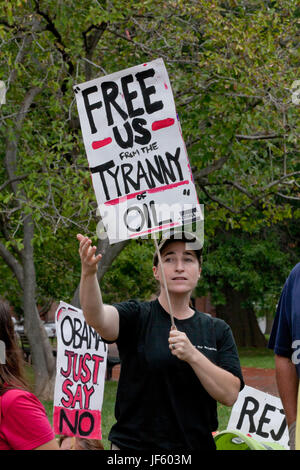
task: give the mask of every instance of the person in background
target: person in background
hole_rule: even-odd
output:
[[[10,314],[9,305],[0,299],[0,340],[2,345],[4,345],[5,357],[1,358],[0,365],[0,450],[58,450],[59,448],[44,408],[40,401],[30,391],[27,383],[24,377],[23,361],[14,330],[14,325]]]
[[[216,449],[212,434],[217,428],[217,401],[232,407],[244,385],[237,351],[230,328],[223,320],[211,317],[192,308],[190,304],[191,294],[200,279],[202,251],[199,247],[199,240],[192,234],[184,232],[179,239],[174,238],[164,239],[159,246],[162,264],[155,253],[153,264],[153,273],[160,286],[160,293],[156,300],[149,302],[128,301],[113,305],[103,305],[96,273],[101,254],[95,255],[96,247],[91,247],[91,240],[78,233],[79,247],[82,267],[80,289],[80,302],[86,320],[100,335],[104,341],[117,343],[121,362],[121,368],[115,407],[116,421],[109,434],[112,450],[157,451],[195,451]],[[172,327],[168,297],[171,303],[174,323]]]
[[[296,445],[296,422],[300,423],[297,417],[297,403],[298,389],[300,374],[300,274],[300,262],[294,266],[284,284],[278,304],[274,321],[268,345],[269,348],[274,350],[275,356],[275,367],[277,386],[284,410],[289,431],[290,445],[290,449],[294,450]],[[300,438],[298,431],[297,434]]]
[[[101,440],[95,439],[82,438],[73,436],[60,436],[59,441],[59,446],[61,450],[104,450],[103,444],[102,444]]]

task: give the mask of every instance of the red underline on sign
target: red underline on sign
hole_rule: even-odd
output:
[[[64,307],[60,308],[60,309],[57,314],[57,320],[58,320],[61,314],[65,309],[65,307]]]
[[[154,227],[153,229],[149,229],[145,231],[141,232],[137,232],[137,233],[130,235],[130,237],[133,237],[137,235],[140,236],[149,233],[164,229],[175,226],[180,225],[179,222],[174,222],[170,224],[166,224],[158,227]]]
[[[156,188],[152,188],[147,190],[141,191],[134,193],[118,198],[105,202],[105,205],[115,205],[123,202],[127,200],[132,199],[143,193],[150,193],[148,194],[156,193],[158,192],[176,188],[177,187],[185,184],[189,184],[189,180],[186,180],[163,186]]]
[[[109,137],[102,140],[92,142],[92,148],[95,150],[99,148],[103,147],[111,143],[112,142],[112,138]]]
[[[153,122],[152,125],[152,130],[155,131],[164,128],[169,127],[173,125],[175,121],[173,118],[168,118],[166,119],[165,119]]]
[[[185,184],[189,184],[189,181],[187,180],[183,180],[185,181],[182,181],[168,185],[161,187],[156,188],[152,188],[146,191],[149,193],[154,193],[167,190],[168,189],[172,189]]]
[[[61,307],[57,314],[57,319],[58,321],[59,317],[63,311],[68,310],[72,310],[70,311],[76,312],[76,309],[74,309],[70,307],[69,306],[66,310],[66,307]]]

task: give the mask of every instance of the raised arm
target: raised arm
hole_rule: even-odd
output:
[[[96,330],[100,335],[100,336],[109,341],[114,341],[118,338],[119,330],[119,315],[117,309],[112,306],[103,304],[101,293],[97,277],[97,270],[98,264],[102,257],[102,254],[95,255],[96,247],[92,245],[91,240],[88,238],[78,233],[77,238],[79,242],[79,252],[81,260],[80,301],[83,312],[86,322]]]

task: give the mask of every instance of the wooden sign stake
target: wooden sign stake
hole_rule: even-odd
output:
[[[162,276],[164,285],[166,292],[167,300],[168,302],[169,312],[171,319],[172,326],[175,330],[176,328],[174,321],[173,311],[170,299],[166,281],[164,270],[162,263],[161,257],[157,241],[156,237],[154,237],[154,242],[156,249],[156,251],[158,256],[158,260],[161,267]]]

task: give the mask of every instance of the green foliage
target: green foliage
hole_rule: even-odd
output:
[[[117,2],[95,1],[20,0],[2,2],[0,6],[1,78],[8,86],[5,105],[0,108],[1,131],[0,148],[0,219],[1,241],[10,254],[21,264],[24,245],[23,223],[25,215],[31,215],[35,225],[33,240],[39,300],[64,297],[69,299],[78,282],[80,271],[77,253],[76,230],[95,235],[96,204],[83,144],[73,90],[75,84],[159,57],[164,58],[171,81],[177,108],[197,187],[200,202],[205,203],[205,228],[206,244],[209,255],[204,274],[205,286],[213,290],[215,299],[221,301],[225,271],[236,289],[245,288],[253,300],[265,289],[277,292],[284,273],[280,270],[280,277],[266,276],[266,267],[278,267],[280,254],[276,248],[276,240],[260,245],[259,239],[267,226],[272,233],[275,225],[290,227],[292,221],[299,218],[299,108],[291,100],[291,85],[299,76],[299,8],[296,0],[274,1],[154,1],[121,0]],[[106,301],[117,300],[126,297],[148,297],[153,290],[152,274],[145,268],[148,246],[134,242],[105,276]],[[1,265],[1,292],[16,300],[18,287],[6,267]],[[225,249],[234,254],[225,259],[221,248],[224,242],[220,233],[223,229],[241,241],[230,244],[226,238]],[[15,144],[17,149],[13,158],[10,151]],[[34,92],[34,99],[27,103],[29,94]],[[256,265],[250,261],[257,258],[262,260]],[[291,266],[283,259],[283,266]]]
[[[208,240],[205,252],[202,279],[197,291],[199,295],[210,292],[215,305],[221,305],[225,303],[224,291],[229,287],[244,294],[245,306],[249,303],[253,305],[257,314],[264,315],[269,312],[275,312],[282,287],[290,271],[299,260],[299,246],[297,249],[297,233],[299,233],[299,220],[288,226],[262,230],[258,232],[249,234],[240,230],[225,231],[220,230],[213,239]],[[285,233],[289,226],[289,239]]]
[[[110,270],[106,274],[101,284],[104,303],[110,303],[123,301],[129,299],[147,300],[157,291],[157,285],[152,272],[152,258],[155,248],[152,241],[142,240],[132,240],[132,242],[123,249],[121,253],[113,263]]]

